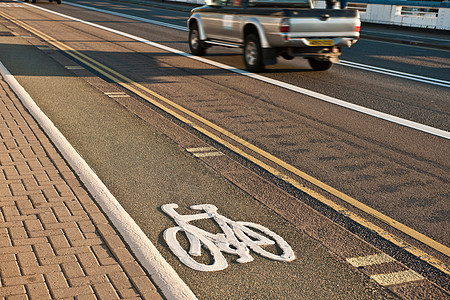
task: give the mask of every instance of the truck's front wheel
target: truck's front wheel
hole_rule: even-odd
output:
[[[313,58],[309,58],[308,61],[313,70],[320,71],[322,71],[327,70],[331,68],[333,64],[331,61],[325,60],[318,60]]]
[[[206,54],[206,48],[204,47],[203,46],[201,42],[198,27],[199,26],[195,23],[190,26],[189,31],[189,46],[191,53],[198,56],[202,56]]]
[[[258,35],[254,33],[250,33],[252,34],[247,35],[245,39],[244,46],[244,62],[247,70],[254,72],[258,72],[262,71],[265,67],[263,61],[262,49],[260,43]]]

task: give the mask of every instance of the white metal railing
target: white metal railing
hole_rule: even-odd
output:
[[[450,8],[444,7],[425,7],[401,5],[388,5],[365,3],[358,3],[349,1],[348,8],[358,9],[359,10],[362,21],[374,23],[398,25],[403,26],[427,28],[433,29],[450,30]],[[316,8],[325,8],[325,0],[313,0],[313,3]]]
[[[425,7],[401,5],[389,5],[365,3],[348,2],[348,8],[358,9],[360,13],[362,22],[363,21],[374,23],[399,25],[403,26],[429,28],[433,29],[450,30],[450,8],[444,7]],[[325,8],[325,0],[311,0],[315,8]],[[170,0],[174,1],[198,4],[204,4],[206,0]]]

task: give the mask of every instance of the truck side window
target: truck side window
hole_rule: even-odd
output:
[[[228,7],[241,7],[242,0],[227,0],[225,5]]]

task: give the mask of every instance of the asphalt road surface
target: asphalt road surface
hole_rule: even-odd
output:
[[[449,79],[450,56],[447,50],[362,39],[350,49],[345,49],[340,63],[327,72],[313,72],[304,59],[282,60],[259,75],[244,73],[241,50],[212,47],[202,61],[179,54],[188,52],[185,11],[106,1],[67,1],[62,5],[42,1],[27,6],[3,0],[0,4],[0,32],[15,31],[15,37],[0,36],[0,59],[96,172],[174,268],[200,298],[235,299],[277,298],[284,299],[362,299],[422,296],[444,298],[448,289],[449,235]],[[256,256],[255,261],[242,265],[231,261],[228,269],[212,273],[193,271],[182,264],[169,250],[161,232],[175,224],[160,209],[166,203],[177,203],[184,214],[192,204],[214,203],[223,215],[233,220],[263,224],[284,238],[293,247],[297,259],[287,264]],[[376,254],[382,251],[398,260],[355,269],[350,265],[353,258]],[[411,271],[419,278],[378,285],[376,275]],[[79,20],[107,27],[108,31]],[[208,223],[201,225],[211,229],[215,227]],[[201,156],[197,152],[217,154]],[[212,146],[214,150],[197,149]],[[88,6],[94,10],[70,4]]]

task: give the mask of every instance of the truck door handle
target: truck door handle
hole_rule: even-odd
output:
[[[324,14],[320,16],[321,20],[324,21],[328,20],[330,17],[330,15],[328,14]]]

